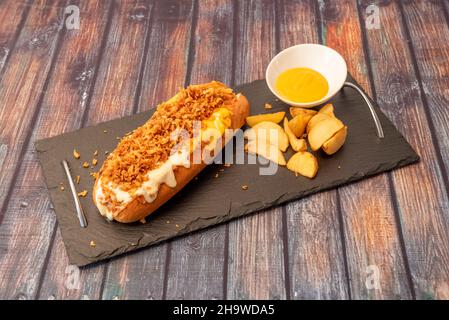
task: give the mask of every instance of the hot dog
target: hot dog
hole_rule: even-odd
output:
[[[212,150],[212,154],[216,154],[219,148],[225,145],[225,131],[241,128],[249,114],[249,103],[243,95],[234,93],[230,88],[219,82],[214,81],[206,84],[193,85],[181,90],[174,97],[159,105],[150,119],[143,125],[127,135],[121,140],[114,151],[109,154],[98,173],[93,190],[93,199],[100,213],[108,219],[124,223],[129,223],[141,220],[155,211],[177,193],[207,165],[201,155],[199,159],[193,155],[199,150]],[[200,134],[195,134],[195,128],[199,129]]]

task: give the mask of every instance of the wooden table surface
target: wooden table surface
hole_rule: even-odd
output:
[[[0,0],[0,298],[13,299],[186,299],[190,298],[207,299],[449,299],[449,204],[448,200],[449,132],[449,1],[376,1],[378,10],[370,6],[374,1],[339,0],[279,1],[184,0],[180,1]],[[421,156],[420,163],[313,196],[92,266],[80,269],[68,265],[68,261],[33,145],[36,140],[145,110],[170,97],[181,86],[215,79],[233,85],[261,78],[270,59],[283,48],[300,43],[323,43],[339,51],[347,61],[349,71],[380,105],[383,111]],[[79,30],[67,28],[65,9],[71,3],[80,9],[80,26]],[[375,12],[380,14],[378,29],[366,24]]]

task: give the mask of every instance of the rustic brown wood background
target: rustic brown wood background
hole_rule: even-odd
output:
[[[0,298],[13,299],[179,299],[197,298],[204,299],[449,299],[449,80],[449,1],[358,1],[354,0],[262,1],[202,0],[163,1],[45,0],[0,0]],[[423,159],[420,163],[334,190],[322,193],[213,228],[82,269],[76,283],[77,269],[69,266],[56,221],[33,146],[33,141],[151,108],[173,94],[179,86],[216,79],[234,85],[261,78],[270,59],[283,48],[304,42],[323,43],[338,50],[345,57],[351,74],[373,97]],[[66,29],[64,10],[71,3],[80,8],[80,30]],[[366,28],[367,8],[373,3],[379,7],[380,29]],[[380,287],[366,286],[375,265],[380,270]]]

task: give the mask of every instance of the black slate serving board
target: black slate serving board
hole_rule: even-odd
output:
[[[385,135],[384,139],[377,139],[375,126],[365,102],[353,89],[345,88],[332,99],[337,115],[348,127],[348,135],[346,143],[340,151],[331,157],[317,151],[320,169],[316,178],[312,180],[294,174],[281,166],[276,174],[271,176],[259,175],[259,164],[233,165],[229,168],[219,164],[211,164],[194,180],[155,213],[147,218],[147,223],[123,224],[107,221],[101,217],[91,199],[94,179],[88,173],[98,170],[105,157],[105,150],[112,151],[118,142],[117,138],[143,124],[152,114],[153,110],[34,142],[50,194],[70,263],[82,266],[204,228],[317,192],[338,186],[418,161],[419,157],[383,113],[376,107]],[[288,111],[288,106],[278,100],[269,90],[263,79],[234,88],[238,92],[244,93],[250,102],[252,114],[282,111]],[[88,223],[88,228],[81,228],[75,212],[75,207],[63,169],[60,163],[65,158],[69,163],[73,177],[80,176],[80,182],[77,186],[77,191],[88,190],[90,194],[81,200]],[[82,167],[83,161],[92,161],[94,150],[98,150],[98,166],[88,169]],[[76,160],[72,154],[76,147],[82,159]],[[268,111],[264,109],[265,103],[270,103],[273,108]],[[294,153],[290,150],[286,156],[287,160]],[[243,191],[241,185],[247,185],[249,190]],[[66,191],[60,191],[61,181]],[[91,240],[97,243],[94,247],[90,245]]]

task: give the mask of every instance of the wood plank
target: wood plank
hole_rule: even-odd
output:
[[[39,289],[37,293],[36,299],[43,300],[76,300],[80,299],[84,300],[99,299],[101,284],[103,280],[103,274],[105,267],[102,265],[95,265],[86,267],[81,269],[74,265],[69,264],[66,254],[66,251],[57,223],[52,231],[54,233],[47,249],[47,266],[41,270]],[[47,206],[48,214],[54,216],[54,212],[50,211]]]
[[[174,240],[170,244],[167,275],[167,284],[165,298],[170,299],[223,299],[224,269],[224,255],[226,244],[225,226],[221,225]],[[232,79],[233,7],[232,0],[209,0],[207,1],[199,1],[194,17],[195,21],[189,60],[192,61],[191,72],[187,76],[186,81],[190,83],[199,83],[217,80],[230,84]]]
[[[340,201],[346,252],[351,298],[356,299],[410,299],[412,295],[403,255],[401,249],[400,235],[393,205],[388,175],[384,174],[337,189]],[[322,31],[324,43],[340,52],[345,59],[348,66],[348,70],[367,92],[372,95],[370,81],[366,63],[363,42],[356,1],[352,0],[326,2],[320,9],[322,20]],[[373,268],[378,268],[380,275],[378,286],[367,286],[366,281],[372,273]]]
[[[291,299],[344,299],[348,297],[347,281],[345,271],[345,266],[337,207],[338,207],[336,191],[329,191],[313,195],[302,200],[291,202],[285,206],[288,235],[288,254],[291,288],[290,295]],[[304,1],[300,2],[280,1],[278,11],[279,24],[280,50],[293,45],[303,43],[318,43],[317,24],[316,15],[317,5],[315,1]]]
[[[85,107],[83,97],[91,85],[91,77],[79,76],[89,70],[97,57],[101,33],[104,25],[101,18],[107,7],[97,2],[85,1],[81,7],[90,13],[84,15],[81,25],[85,32],[73,30],[65,32],[51,72],[49,73],[50,60],[54,54],[58,30],[62,20],[63,2],[42,2],[34,5],[18,41],[17,50],[13,54],[4,75],[5,86],[1,98],[6,98],[4,118],[9,113],[24,119],[20,126],[26,126],[29,131],[35,126],[30,140],[22,137],[27,130],[10,126],[5,130],[18,129],[16,141],[26,149],[23,161],[16,158],[10,160],[22,162],[0,229],[1,246],[0,281],[6,285],[0,289],[0,296],[7,298],[36,298],[42,270],[46,262],[47,251],[54,235],[55,218],[52,210],[32,142],[39,139],[77,128],[80,123]],[[36,113],[36,124],[27,119],[32,112]],[[9,119],[8,123],[17,123],[21,121]],[[48,73],[48,85],[43,86]],[[13,155],[19,154],[21,150],[15,150]],[[38,97],[44,90],[42,100]],[[65,69],[69,72],[57,72]]]
[[[149,27],[152,11],[153,3],[142,0],[130,0],[126,1],[116,1],[114,12],[105,48],[105,55],[102,59],[98,74],[97,81],[93,94],[86,123],[88,126],[132,114],[134,110],[134,101],[135,97],[138,93],[139,78],[142,68],[146,61],[144,51],[147,31]]]
[[[282,208],[275,208],[236,220],[229,223],[229,255],[228,266],[227,299],[283,299],[287,297],[285,282],[284,249],[282,234]],[[271,59],[274,55],[276,50],[275,29],[275,18],[276,6],[274,1],[245,1],[238,3],[236,10],[238,14],[236,39],[235,72],[234,76],[236,84],[252,81],[264,77],[265,69]]]
[[[442,3],[434,2],[421,2],[413,1],[403,5],[404,16],[408,27],[414,57],[416,64],[415,68],[417,73],[417,77],[420,82],[420,88],[423,93],[425,108],[428,116],[431,120],[431,130],[434,136],[434,142],[437,146],[440,165],[445,167],[443,177],[444,177],[446,189],[448,189],[449,183],[448,179],[449,163],[449,111],[447,107],[449,99],[449,90],[447,84],[447,76],[449,73],[449,2],[445,1]],[[444,204],[446,211],[449,210],[448,204]],[[446,8],[442,7],[444,2]]]
[[[109,22],[106,32],[103,32],[104,44],[102,48],[101,60],[96,62],[96,69],[95,86],[86,103],[89,107],[87,116],[83,120],[82,125],[91,125],[132,113],[139,77],[144,60],[145,39],[149,28],[152,5],[142,1],[129,0],[116,2],[111,9],[111,14],[103,16],[101,20],[105,23]],[[66,283],[71,275],[67,270],[68,261],[65,250],[60,250],[62,240],[58,231],[49,259],[49,263],[40,292],[40,299],[51,295],[57,298],[84,299],[98,299],[102,297],[103,282],[108,266],[107,262],[80,269],[80,287],[77,291],[67,287]],[[100,154],[104,154],[104,150],[99,145],[98,150]],[[88,154],[88,158],[93,156]]]
[[[154,16],[155,20],[150,40],[151,44],[148,48],[148,54],[147,65],[143,76],[141,93],[138,100],[138,110],[143,111],[155,107],[159,103],[165,101],[171,97],[177,92],[179,88],[184,86],[186,77],[188,56],[188,50],[190,42],[190,34],[192,23],[194,0],[183,1],[179,0],[169,0],[161,3],[157,3],[157,11]]]
[[[422,96],[411,54],[404,42],[407,38],[407,30],[404,26],[398,2],[385,2],[380,4],[380,13],[381,29],[366,30],[375,87],[380,106],[412,145],[421,157],[421,162],[392,172],[392,178],[396,192],[398,209],[407,257],[409,263],[417,299],[436,298],[445,299],[449,298],[449,249],[447,245],[449,241],[449,218],[447,214],[448,195],[444,188],[445,184],[426,114]],[[366,4],[362,2],[362,12],[365,13]]]
[[[21,2],[13,1],[4,1],[0,3],[0,78],[1,80],[3,70],[10,56],[22,28],[31,6],[28,1]]]
[[[145,65],[141,67],[142,76],[140,88],[136,92],[136,104],[138,112],[152,108],[174,94],[180,87],[184,85],[189,43],[193,9],[193,1],[156,1],[152,13],[151,31],[149,35],[149,42],[145,51],[146,56]],[[167,255],[167,243],[152,247],[112,260],[109,265],[104,284],[103,299],[161,299],[163,295],[166,255]]]
[[[30,129],[34,124],[42,91],[45,86],[45,80],[50,68],[52,59],[60,32],[60,25],[58,21],[62,16],[61,8],[57,8],[42,0],[36,3],[31,13],[26,20],[14,50],[0,82],[0,121],[3,125],[0,129],[0,143],[5,151],[0,169],[0,224],[2,220],[6,198],[10,196],[10,184],[16,174],[17,164],[23,157],[24,143],[30,136]]]

